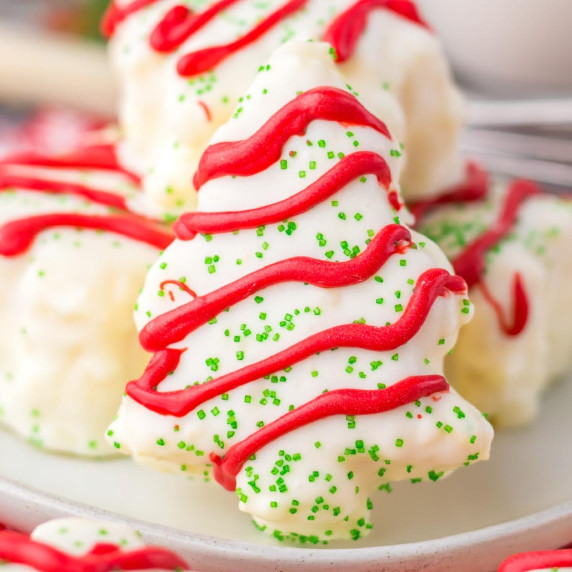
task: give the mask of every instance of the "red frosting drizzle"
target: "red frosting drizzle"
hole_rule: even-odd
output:
[[[153,347],[157,352],[143,377],[127,385],[127,394],[147,408],[160,414],[182,417],[207,400],[308,358],[317,353],[340,347],[360,348],[375,351],[390,351],[403,345],[415,336],[425,321],[436,299],[451,292],[461,293],[466,291],[466,285],[460,277],[449,275],[447,271],[440,269],[431,269],[421,275],[409,303],[400,319],[389,326],[380,327],[361,324],[348,324],[334,327],[315,334],[268,358],[197,386],[193,386],[183,390],[157,393],[157,387],[178,365],[182,351],[165,347],[176,338],[180,338],[207,322],[212,313],[195,309],[192,305],[200,305],[209,295],[202,297],[165,315],[171,318],[156,326],[151,326],[157,318],[148,324],[142,333],[144,347]],[[343,263],[328,263],[339,267]],[[352,283],[361,281],[359,275]],[[352,280],[345,278],[346,285]],[[176,331],[173,336],[169,328]],[[339,284],[344,278],[337,278]]]
[[[561,567],[572,567],[572,550],[567,550],[540,551],[516,554],[510,557],[500,565],[498,572],[527,572],[540,569],[551,569]]]
[[[376,9],[386,9],[414,23],[429,29],[427,23],[422,19],[414,2],[410,0],[360,0],[336,17],[326,30],[324,40],[330,43],[336,51],[338,63],[343,62],[350,58],[367,25],[367,19],[370,12]],[[244,35],[230,43],[206,48],[184,55],[177,64],[177,72],[184,77],[190,77],[211,70],[227,58],[253,43],[285,19],[305,7],[309,0],[290,0],[280,8],[270,14]],[[237,3],[240,0],[220,0],[202,12],[194,13],[184,5],[176,5],[166,13],[150,35],[150,44],[158,53],[170,53],[177,49],[196,32],[202,29],[223,11]],[[108,37],[112,36],[118,26],[130,15],[156,2],[158,0],[135,0],[121,10],[114,1],[110,6],[104,18],[102,26],[103,33]]]
[[[534,183],[523,179],[513,182],[507,193],[499,217],[492,227],[473,241],[453,262],[455,272],[465,279],[469,288],[479,284],[486,298],[488,289],[481,284],[485,268],[485,254],[508,234],[515,223],[521,206],[527,199],[539,195],[543,191]],[[512,324],[507,323],[499,303],[491,296],[487,296],[498,316],[499,323],[506,334],[512,336],[519,335],[527,324],[529,312],[529,302],[521,276],[516,275],[513,286],[514,298]]]
[[[52,156],[35,153],[15,154],[0,161],[0,192],[19,189],[49,194],[64,194],[82,197],[93,203],[119,210],[121,214],[93,215],[65,212],[59,212],[16,219],[0,225],[0,256],[10,257],[19,255],[26,251],[40,232],[55,227],[74,227],[110,231],[161,249],[165,248],[173,241],[173,235],[155,222],[131,213],[124,197],[115,193],[80,184],[28,174],[24,175],[10,172],[10,167],[46,168],[55,171],[59,169],[89,169],[113,172],[126,176],[134,182],[138,182],[138,177],[122,168],[118,163],[114,148],[109,145],[81,147],[67,154]]]
[[[64,154],[51,156],[38,153],[19,153],[10,155],[5,158],[0,160],[0,167],[17,166],[27,166],[53,168],[90,169],[109,171],[123,174],[137,184],[140,183],[140,177],[133,173],[125,169],[119,164],[114,145],[86,145]]]
[[[239,229],[254,228],[263,225],[279,222],[305,212],[338,192],[354,180],[364,175],[371,174],[376,176],[380,185],[387,190],[391,183],[391,172],[385,160],[378,154],[371,152],[359,152],[344,157],[333,168],[303,190],[282,201],[258,208],[242,211],[220,212],[213,213],[195,212],[183,214],[175,224],[174,228],[176,236],[183,240],[190,240],[200,233],[212,233],[231,232]],[[400,202],[391,206],[400,208]]]
[[[125,198],[117,194],[101,190],[94,189],[85,185],[63,181],[52,180],[39,177],[15,175],[3,173],[0,166],[0,192],[5,191],[10,191],[16,188],[31,191],[37,191],[42,193],[59,194],[70,194],[83,197],[93,202],[115,208],[124,211],[128,210]]]
[[[445,379],[438,375],[409,377],[383,390],[368,390],[346,389],[334,390],[321,395],[291,411],[257,431],[251,436],[233,445],[223,458],[213,453],[209,454],[214,466],[214,477],[223,487],[231,491],[236,489],[236,477],[249,458],[269,443],[290,432],[322,419],[337,415],[368,415],[387,412],[435,393],[448,390],[449,386]]]
[[[194,185],[197,190],[207,181],[228,175],[249,176],[263,171],[280,159],[284,146],[291,137],[304,135],[309,124],[315,120],[332,121],[344,124],[370,127],[390,139],[392,139],[385,124],[363,107],[356,98],[346,91],[331,87],[319,87],[303,93],[287,104],[274,115],[253,135],[247,139],[239,141],[218,143],[207,148],[200,161],[199,166],[194,178]]]
[[[11,221],[0,226],[0,255],[7,257],[17,256],[28,250],[39,233],[45,230],[56,227],[69,227],[108,231],[145,243],[160,249],[166,248],[173,240],[173,236],[151,221],[131,215],[88,215],[73,213],[53,213],[45,215],[37,215]]]
[[[196,51],[182,57],[177,64],[177,70],[179,74],[184,77],[190,77],[211,70],[231,55],[250,45],[287,17],[301,9],[307,4],[308,0],[291,0],[283,6],[269,15],[251,30],[243,36],[233,42]]]
[[[159,0],[133,0],[123,8],[119,7],[116,0],[112,0],[106,12],[102,21],[101,28],[103,35],[108,38],[112,36],[115,32],[117,27],[132,14],[157,2]]]
[[[219,314],[227,308],[270,286],[286,282],[305,282],[323,288],[344,287],[362,282],[379,270],[391,255],[404,251],[400,241],[410,241],[411,236],[408,230],[398,225],[388,225],[374,237],[364,252],[346,262],[333,262],[305,257],[296,257],[271,264],[222,287],[157,317],[147,324],[140,333],[140,342],[146,351],[158,351],[171,344],[181,341],[190,333]]]
[[[163,53],[168,53],[174,51],[184,42],[196,32],[202,28],[218,15],[222,11],[230,7],[241,0],[220,0],[207,9],[203,12],[195,15],[188,7],[181,5],[174,6],[163,18],[153,31],[150,38],[151,46],[157,51]]]
[[[488,194],[489,180],[488,173],[476,163],[472,162],[468,162],[466,168],[466,176],[464,181],[460,184],[450,189],[445,191],[437,197],[411,203],[408,207],[418,222],[431,208],[436,206],[461,202],[474,202],[482,200],[486,198]]]
[[[490,291],[485,281],[481,279],[479,285],[485,299],[496,313],[499,324],[502,330],[509,336],[517,336],[523,331],[528,321],[529,309],[528,297],[523,282],[522,276],[518,272],[513,276],[512,295],[513,302],[512,313],[512,317],[510,321],[505,316],[504,311],[502,306]]]
[[[83,556],[73,556],[62,552],[48,545],[35,541],[22,534],[3,530],[0,534],[0,560],[10,563],[27,565],[42,572],[112,572],[118,570],[152,570],[157,569],[190,570],[187,563],[171,552],[161,548],[150,547],[142,548],[126,552],[119,547],[109,544],[98,544],[87,554]]]
[[[367,19],[370,12],[376,9],[384,9],[389,10],[411,21],[424,27],[429,28],[420,16],[416,4],[410,0],[360,0],[334,19],[326,31],[324,39],[333,46],[336,52],[338,63],[342,63],[351,57],[367,25]]]

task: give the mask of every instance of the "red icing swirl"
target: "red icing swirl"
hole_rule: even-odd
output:
[[[430,269],[420,277],[413,295],[401,318],[392,325],[380,327],[363,324],[351,324],[336,326],[313,335],[266,359],[199,385],[172,392],[158,392],[157,388],[170,372],[176,369],[184,351],[167,347],[169,338],[180,338],[183,332],[190,330],[189,322],[193,322],[191,331],[208,321],[211,314],[207,312],[195,313],[194,304],[200,305],[207,296],[198,298],[192,302],[165,315],[167,319],[158,324],[153,324],[158,318],[149,323],[142,333],[144,347],[154,347],[156,353],[144,375],[138,380],[128,384],[126,392],[134,400],[159,414],[183,417],[207,400],[304,360],[320,352],[342,347],[360,348],[375,351],[390,351],[402,346],[416,335],[424,323],[436,299],[451,293],[461,293],[466,291],[465,282],[459,277],[450,276],[444,269]],[[171,335],[169,328],[176,330],[175,335]],[[329,263],[339,266],[341,263]]]
[[[0,167],[13,166],[27,166],[53,168],[90,169],[108,171],[124,175],[137,184],[141,181],[139,176],[123,168],[118,161],[114,145],[85,145],[70,152],[59,155],[51,156],[33,152],[12,154],[5,158],[0,160]]]
[[[250,176],[263,171],[280,159],[284,146],[291,137],[304,135],[309,124],[315,120],[334,121],[343,124],[370,127],[391,140],[391,136],[384,123],[364,108],[354,96],[347,92],[333,87],[319,87],[300,94],[276,113],[253,135],[246,140],[219,143],[209,146],[201,158],[197,172],[194,177],[194,186],[198,190],[209,180],[229,175],[240,176]]]
[[[494,296],[484,281],[486,263],[485,259],[486,253],[508,234],[514,226],[521,207],[529,198],[540,195],[542,191],[534,182],[523,180],[513,181],[507,193],[499,216],[490,229],[481,235],[466,247],[453,261],[454,271],[465,279],[469,288],[478,285],[485,299],[494,310],[500,327],[507,336],[518,336],[527,325],[530,311],[530,305],[523,278],[519,272],[513,276],[512,291],[511,318],[507,318],[502,306]],[[487,172],[475,163],[469,162],[467,166],[467,175],[465,180],[459,185],[442,193],[438,197],[413,203],[409,207],[418,221],[434,207],[450,204],[480,202],[488,197],[489,179]]]
[[[41,572],[113,572],[119,570],[190,570],[186,562],[171,552],[161,548],[149,547],[132,550],[128,552],[117,546],[105,543],[98,544],[87,554],[83,556],[72,556],[43,543],[32,540],[27,536],[16,532],[2,531],[0,535],[0,561],[30,566]]]
[[[545,569],[549,570],[561,567],[572,567],[572,550],[569,549],[565,550],[540,551],[516,554],[508,558],[499,567],[498,572],[529,572],[533,570],[538,570]]]
[[[392,410],[438,392],[448,391],[449,385],[441,375],[417,376],[406,378],[383,390],[368,390],[346,389],[334,390],[323,394],[291,411],[257,431],[254,435],[235,444],[229,449],[223,458],[211,452],[210,458],[214,465],[214,474],[217,481],[228,490],[236,490],[236,477],[246,462],[263,447],[283,435],[317,421],[336,415],[348,415],[352,416],[378,414]]]
[[[11,221],[0,226],[0,256],[11,257],[20,255],[28,250],[39,233],[51,228],[60,227],[67,227],[108,231],[149,245],[163,250],[172,242],[173,236],[151,221],[131,215],[88,215],[73,213],[52,213],[52,214],[32,216]]]
[[[361,176],[371,174],[375,175],[380,186],[387,189],[391,182],[391,175],[388,165],[382,157],[372,152],[358,152],[345,157],[330,170],[313,183],[298,193],[282,201],[262,207],[243,211],[219,212],[214,213],[198,212],[186,213],[179,218],[174,227],[175,233],[179,239],[190,240],[199,233],[228,232],[279,222],[308,211],[309,209],[332,196],[354,180]],[[393,193],[388,193],[390,202],[397,211],[402,207],[399,201],[396,202]]]
[[[371,11],[377,9],[389,10],[410,21],[428,29],[428,25],[424,22],[419,13],[416,4],[410,0],[359,0],[344,12],[339,15],[329,26],[324,37],[325,41],[331,44],[335,48],[337,62],[342,63],[348,60],[353,54],[359,41],[367,26],[367,19]]]
[[[203,12],[198,14],[193,13],[188,7],[181,5],[174,6],[163,18],[153,31],[150,37],[150,45],[157,51],[161,53],[169,53],[175,50],[185,41],[215,18],[221,11],[227,9],[241,0],[220,0],[207,9]]]
[[[541,194],[541,189],[532,181],[518,180],[512,183],[506,195],[498,218],[492,226],[467,246],[462,253],[457,256],[453,262],[455,272],[464,278],[469,288],[479,284],[486,299],[490,302],[498,317],[499,324],[507,336],[517,336],[523,331],[528,321],[529,309],[529,303],[524,284],[520,275],[516,275],[513,284],[513,317],[511,323],[506,320],[499,303],[492,297],[485,284],[483,289],[483,277],[486,265],[485,258],[486,253],[508,234],[514,226],[520,209],[526,200]]]
[[[37,176],[10,173],[10,167],[33,167],[50,169],[54,171],[72,169],[82,170],[87,169],[108,171],[128,176],[132,180],[136,181],[138,177],[126,171],[118,164],[114,149],[110,146],[85,146],[65,155],[49,156],[34,153],[14,155],[0,161],[0,192],[20,189],[47,194],[63,194],[81,197],[92,203],[112,208],[121,212],[117,214],[97,215],[61,212],[31,216],[13,220],[0,225],[0,256],[10,257],[20,255],[29,249],[37,235],[45,230],[56,227],[70,227],[109,231],[150,245],[160,249],[166,248],[173,239],[173,235],[155,222],[138,215],[131,213],[124,197],[109,191],[97,189],[87,185]]]
[[[122,8],[117,4],[117,0],[111,0],[111,1],[102,21],[101,30],[104,36],[109,38],[109,37],[113,36],[118,26],[124,22],[131,15],[159,1],[160,0],[133,0],[124,7]]]
[[[467,203],[480,201],[485,199],[488,195],[489,177],[487,172],[479,165],[473,162],[468,162],[466,168],[466,175],[464,180],[458,185],[445,191],[437,197],[413,202],[408,204],[408,208],[418,221],[432,208],[442,205],[458,203]]]

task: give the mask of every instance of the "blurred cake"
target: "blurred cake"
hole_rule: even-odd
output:
[[[139,534],[123,524],[85,520],[77,518],[63,518],[50,521],[37,527],[30,537],[16,532],[8,531],[0,531],[0,566],[4,572],[109,572],[121,570],[164,572],[190,570],[187,564],[172,552],[158,547],[146,547]]]
[[[409,157],[402,179],[405,198],[417,198],[432,195],[463,178],[463,168],[457,146],[458,135],[464,116],[462,101],[452,79],[439,43],[410,0],[273,0],[262,3],[255,0],[194,0],[183,3],[176,0],[114,0],[104,22],[104,30],[111,39],[111,56],[121,87],[120,121],[125,138],[120,156],[127,166],[142,175],[149,211],[157,215],[176,214],[196,208],[197,198],[192,177],[202,153],[216,129],[244,108],[241,97],[257,74],[264,76],[268,70],[261,64],[286,40],[326,40],[332,45],[332,55],[344,80],[374,114],[385,120],[399,143],[393,152]]]
[[[113,148],[107,145],[84,146],[64,155],[18,154],[0,161],[0,281],[4,295],[0,303],[0,315],[3,325],[0,335],[0,421],[36,445],[53,450],[84,455],[105,455],[113,451],[103,438],[106,426],[114,416],[127,380],[139,374],[146,361],[145,353],[140,349],[132,319],[133,306],[147,270],[158,254],[171,240],[171,232],[156,223],[131,212],[131,205],[137,202],[138,180],[118,166]]]
[[[453,197],[449,201],[418,204],[415,209],[420,216],[418,229],[438,243],[452,261],[456,272],[467,281],[476,312],[474,320],[462,329],[453,354],[447,360],[446,371],[461,394],[483,411],[498,425],[516,425],[528,422],[536,416],[542,392],[549,383],[565,374],[572,364],[572,338],[569,333],[572,320],[572,293],[566,286],[572,279],[572,202],[567,198],[543,193],[535,183],[518,180],[481,186],[485,196],[463,200]]]

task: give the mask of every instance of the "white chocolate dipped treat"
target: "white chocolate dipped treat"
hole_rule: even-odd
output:
[[[567,372],[572,364],[572,337],[569,332],[572,321],[572,292],[564,286],[572,280],[572,203],[567,199],[543,193],[536,185],[525,180],[492,184],[487,197],[479,201],[441,205],[429,210],[420,220],[419,229],[438,242],[453,262],[456,270],[469,282],[471,298],[475,305],[475,317],[469,325],[463,328],[453,354],[447,359],[446,371],[461,394],[483,411],[498,425],[517,425],[529,422],[537,415],[542,392],[549,383]]]
[[[3,295],[0,301],[0,424],[7,426],[36,445],[52,450],[83,455],[106,455],[114,452],[104,439],[105,429],[115,414],[124,389],[125,380],[139,375],[147,360],[139,346],[132,316],[133,308],[147,270],[172,237],[166,229],[129,212],[129,205],[137,196],[137,184],[132,176],[118,168],[111,147],[81,147],[63,156],[19,155],[0,162],[0,282]]]
[[[3,572],[89,572],[95,570],[102,572],[125,570],[159,572],[190,570],[188,565],[180,558],[170,551],[160,548],[146,546],[139,533],[124,525],[116,523],[94,521],[77,518],[63,518],[47,522],[37,527],[30,537],[16,532],[8,531],[0,531],[0,565]]]
[[[201,155],[216,129],[242,110],[241,97],[258,72],[266,73],[261,65],[279,45],[290,39],[329,40],[337,50],[338,68],[347,84],[359,93],[365,105],[378,117],[386,119],[397,140],[403,144],[408,160],[402,179],[405,199],[415,199],[434,194],[463,178],[462,165],[457,147],[458,135],[464,116],[462,100],[453,82],[439,42],[419,17],[415,4],[409,0],[273,0],[261,3],[255,0],[116,0],[111,7],[103,27],[111,37],[111,58],[119,79],[121,94],[120,121],[125,137],[121,158],[134,170],[142,174],[149,208],[156,213],[178,213],[196,208],[197,197],[191,181]]]
[[[316,542],[365,536],[369,531],[370,493],[397,480],[436,480],[460,466],[488,458],[493,429],[478,411],[449,388],[441,375],[443,358],[454,345],[459,327],[470,319],[472,309],[462,280],[449,274],[446,258],[432,242],[400,225],[412,219],[399,198],[398,181],[402,160],[385,125],[365,109],[345,86],[324,43],[290,42],[276,52],[245,96],[242,111],[217,132],[197,171],[200,212],[185,214],[176,224],[179,236],[150,271],[135,313],[143,346],[155,354],[143,378],[129,385],[118,416],[107,434],[116,447],[147,465],[185,475],[210,473],[229,490],[236,488],[241,510],[251,514],[258,527],[276,538]]]

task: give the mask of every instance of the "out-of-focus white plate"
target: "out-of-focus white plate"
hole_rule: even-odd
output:
[[[572,541],[572,453],[570,442],[572,431],[572,378],[555,385],[547,394],[539,420],[529,428],[498,433],[494,443],[492,460],[463,470],[438,483],[397,484],[392,494],[380,493],[374,500],[374,532],[360,543],[344,543],[325,548],[286,547],[256,531],[247,516],[237,512],[235,496],[213,485],[155,472],[136,465],[127,459],[95,462],[46,454],[23,443],[14,436],[0,432],[0,520],[27,531],[46,519],[68,514],[126,521],[142,531],[148,541],[171,547],[186,556],[195,570],[224,572],[313,571],[332,570],[358,572],[374,571],[411,572],[422,570],[432,572],[492,572],[503,558],[518,551],[559,547]]]

